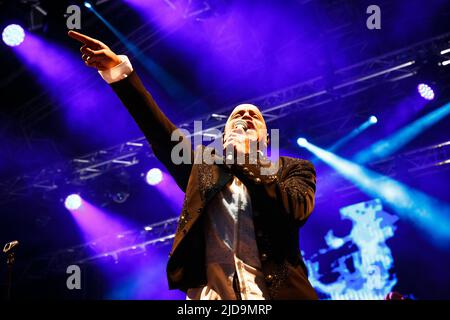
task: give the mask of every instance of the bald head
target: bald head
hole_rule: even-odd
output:
[[[235,125],[236,121],[244,121],[247,125],[247,130],[245,133],[239,132],[243,135],[246,135],[248,139],[253,140],[257,140],[261,144],[267,145],[267,129],[265,121],[263,116],[261,112],[258,107],[252,104],[240,104],[234,108],[229,117],[225,126],[224,133],[224,140],[225,142],[232,132],[236,132],[236,127]]]
[[[236,114],[247,111],[252,113],[253,114],[257,114],[260,119],[264,122],[264,126],[265,125],[265,121],[261,112],[258,107],[252,104],[239,104],[241,105],[236,106],[231,113],[227,121],[227,123],[231,121],[229,120],[232,119]]]

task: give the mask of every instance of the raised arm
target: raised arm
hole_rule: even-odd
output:
[[[181,142],[187,145],[181,150],[191,150],[190,140],[183,137],[178,141],[171,141],[172,132],[177,128],[165,115],[160,109],[149,92],[145,88],[135,71],[130,67],[127,69],[122,67],[124,63],[129,63],[113,52],[110,48],[100,41],[74,31],[69,31],[69,36],[83,43],[81,48],[82,58],[87,66],[95,68],[99,71],[106,80],[104,74],[108,74],[108,81],[113,89],[132,116],[146,137],[152,148],[156,156],[165,166],[174,178],[181,189],[185,192],[191,169],[191,164],[183,164],[175,165],[171,158],[172,147]],[[121,69],[125,69],[125,74],[119,74],[111,78],[112,71]]]

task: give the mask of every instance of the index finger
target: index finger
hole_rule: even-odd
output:
[[[85,44],[89,46],[100,46],[100,41],[97,40],[78,32],[70,30],[68,33],[68,35],[72,38]]]

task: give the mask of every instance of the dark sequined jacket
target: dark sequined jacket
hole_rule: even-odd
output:
[[[256,239],[266,283],[272,299],[317,299],[316,293],[308,281],[306,268],[300,253],[298,233],[300,228],[305,222],[314,207],[315,179],[315,169],[309,161],[287,157],[280,157],[278,171],[272,175],[261,175],[260,165],[244,166],[234,166],[230,169],[223,165],[193,164],[174,165],[171,159],[171,150],[180,141],[171,141],[171,133],[177,128],[162,112],[142,84],[136,73],[132,72],[128,77],[110,85],[127,108],[150,143],[155,154],[174,178],[179,186],[185,193],[185,200],[167,267],[167,274],[170,288],[184,290],[206,284],[205,256],[203,226],[205,208],[213,197],[232,179],[233,175],[238,177],[248,188],[252,203]],[[179,140],[190,149],[190,139]]]

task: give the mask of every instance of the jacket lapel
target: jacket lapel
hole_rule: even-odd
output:
[[[174,240],[171,254],[173,254],[180,243],[186,236],[199,217],[204,212],[205,208],[214,196],[224,188],[233,176],[230,172],[226,171],[223,166],[212,164],[198,164],[193,166],[186,192],[183,208]]]

